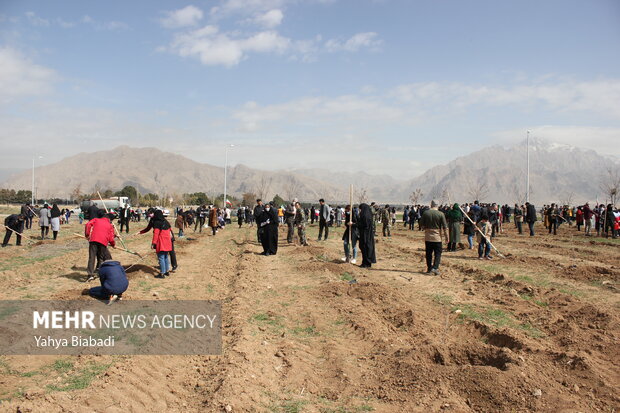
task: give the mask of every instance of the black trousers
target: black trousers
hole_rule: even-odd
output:
[[[288,243],[292,243],[293,242],[294,234],[294,228],[293,221],[291,220],[287,220],[286,225],[287,223],[287,241]]]
[[[7,245],[12,235],[13,231],[6,229],[6,233],[2,244],[3,246]],[[21,235],[20,235],[16,233],[17,241],[16,240],[16,245],[19,246],[21,245]]]
[[[518,233],[521,234],[523,233],[522,226],[522,222],[518,221],[516,221],[516,225],[518,230]]]
[[[553,230],[553,235],[557,234],[558,219],[553,219],[549,221],[549,234],[551,234]]]
[[[433,242],[425,241],[426,256],[427,270],[429,271],[432,269],[438,269],[440,264],[442,251],[442,242]]]
[[[89,242],[89,256],[87,268],[87,272],[89,276],[94,275],[94,271],[99,268],[102,262],[106,260],[113,259],[107,247],[97,242]],[[95,260],[96,262],[96,268],[95,265]]]
[[[530,233],[530,236],[534,236],[535,235],[534,230],[534,228],[535,222],[528,222],[529,229]]]
[[[319,221],[319,230],[318,239],[320,240],[322,236],[323,232],[323,230],[325,231],[325,235],[324,239],[326,239],[328,238],[329,228],[327,222],[327,221],[322,218],[320,218]]]
[[[200,233],[205,223],[205,217],[198,217],[196,220],[196,222],[194,228],[194,233],[198,227],[200,228],[199,231]]]
[[[170,262],[173,270],[177,268],[177,260],[175,251],[174,246],[174,240],[172,243],[172,251],[169,252],[170,258]]]
[[[604,226],[604,229],[605,237],[609,237],[609,233],[611,233],[612,238],[616,238],[617,237],[616,232],[614,228],[614,224],[610,222],[606,222]]]
[[[120,223],[120,227],[119,232],[122,232],[123,230],[124,225],[127,233],[129,232],[129,218],[125,219],[127,220],[121,220]]]

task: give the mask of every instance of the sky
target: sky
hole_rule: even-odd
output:
[[[530,129],[531,136],[594,150],[607,155],[620,156],[620,2],[616,0],[521,0],[517,1],[475,0],[312,0],[92,1],[0,0],[0,168],[30,168],[34,156],[38,165],[50,164],[77,153],[111,149],[120,145],[147,146],[184,155],[196,161],[223,166],[227,145],[229,165],[241,164],[267,170],[305,168],[390,175],[398,179],[410,179],[430,168],[487,146],[518,144]]]

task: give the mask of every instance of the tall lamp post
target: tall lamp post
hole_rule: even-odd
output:
[[[34,207],[35,201],[35,156],[33,156],[32,161],[32,182],[31,201],[31,205],[33,205]],[[43,158],[42,156],[38,156],[38,159],[42,159]]]
[[[227,167],[228,151],[229,149],[234,147],[234,144],[230,144],[226,146],[225,153],[225,160],[224,181],[224,197],[223,201],[224,205],[224,211],[226,211],[226,207],[227,187]]]
[[[529,146],[529,142],[530,130],[527,130],[526,148],[527,158],[527,162],[526,183],[526,202],[529,202],[530,186],[530,167]]]

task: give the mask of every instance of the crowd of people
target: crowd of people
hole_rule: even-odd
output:
[[[503,233],[512,220],[518,234],[524,234],[523,223],[527,224],[530,236],[535,236],[535,223],[541,221],[549,234],[555,234],[563,224],[589,235],[617,238],[620,234],[620,211],[611,204],[590,206],[588,202],[579,206],[544,205],[539,211],[530,203],[510,205],[482,204],[477,201],[465,204],[439,205],[433,200],[429,205],[409,205],[404,207],[402,218],[404,229],[424,231],[426,258],[426,275],[439,275],[442,252],[453,252],[459,249],[477,249],[478,259],[492,259],[493,239]],[[286,242],[292,245],[295,241],[295,229],[299,246],[309,246],[306,231],[308,225],[318,224],[318,242],[328,240],[331,227],[345,227],[342,237],[344,254],[342,261],[356,264],[359,250],[362,256],[360,267],[369,269],[377,260],[375,249],[377,227],[381,225],[381,236],[389,238],[396,223],[396,207],[388,205],[381,206],[376,203],[331,207],[321,198],[316,205],[304,206],[296,199],[285,205],[276,206],[274,202],[265,203],[258,198],[254,207],[240,206],[235,211],[238,226],[256,227],[257,242],[261,244],[264,256],[276,255],[278,250],[279,228],[286,226]],[[161,208],[150,208],[144,211],[126,206],[114,211],[104,211],[93,205],[78,214],[81,224],[85,219],[84,236],[89,242],[89,254],[86,272],[88,282],[99,276],[102,285],[85,290],[92,296],[112,302],[121,298],[128,285],[125,271],[118,261],[113,260],[108,247],[117,248],[116,239],[121,237],[121,232],[129,233],[129,222],[140,222],[143,213],[148,225],[134,235],[139,235],[152,231],[151,248],[155,250],[159,265],[158,279],[169,277],[178,267],[174,244],[176,235]],[[72,210],[58,208],[57,204],[38,206],[27,203],[22,206],[19,214],[11,214],[3,221],[6,231],[2,246],[7,246],[13,232],[16,236],[16,245],[20,245],[24,229],[32,229],[33,219],[37,217],[41,240],[48,238],[51,227],[53,241],[57,239],[61,225],[69,222]],[[232,222],[233,212],[230,208],[220,208],[210,205],[202,205],[195,208],[176,208],[174,225],[180,239],[193,227],[193,232],[202,232],[202,228],[210,228],[213,236]],[[467,246],[461,241],[461,235],[467,238]],[[120,229],[115,227],[114,220],[119,221]]]

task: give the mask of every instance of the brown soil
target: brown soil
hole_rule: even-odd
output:
[[[425,276],[422,233],[405,230],[398,224],[391,239],[380,238],[377,248],[378,263],[369,271],[342,262],[342,230],[332,229],[329,241],[316,242],[317,227],[309,228],[310,248],[286,244],[282,231],[278,256],[263,257],[255,240],[255,230],[232,225],[216,235],[188,233],[190,239],[176,242],[180,269],[166,280],[154,279],[156,261],[148,235],[126,237],[128,248],[146,255],[145,259],[115,250],[112,255],[129,268],[130,287],[124,299],[217,299],[223,302],[223,353],[219,356],[35,356],[5,356],[0,358],[0,410],[28,412],[264,412],[595,412],[611,412],[620,409],[620,345],[619,310],[620,242],[586,237],[571,228],[561,227],[558,235],[518,236],[510,226],[494,243],[508,258],[479,261],[473,250],[444,253],[440,277]],[[68,235],[81,230],[76,223],[62,229],[60,239],[0,250],[0,299],[83,299],[87,250],[84,240]]]

